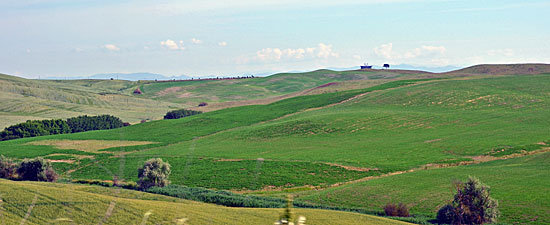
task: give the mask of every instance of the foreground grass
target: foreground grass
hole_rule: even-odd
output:
[[[420,171],[377,179],[324,190],[302,193],[298,199],[313,203],[344,207],[362,208],[370,210],[381,210],[385,204],[403,202],[410,208],[412,213],[423,214],[434,217],[438,209],[452,200],[454,193],[452,182],[459,180],[464,181],[470,176],[474,176],[491,187],[491,196],[498,200],[502,215],[499,221],[507,223],[536,224],[550,224],[549,214],[550,210],[550,172],[550,153],[543,153],[524,157],[504,160],[500,160],[473,165]]]
[[[232,208],[219,206],[140,192],[82,185],[54,184],[31,182],[17,182],[0,179],[0,218],[4,224],[17,224],[23,222],[27,224],[134,224],[185,224],[180,222],[183,218],[187,219],[186,224],[273,224],[282,209],[266,209]],[[308,224],[406,224],[406,223],[378,217],[360,214],[323,210],[295,209],[296,214],[306,216]]]

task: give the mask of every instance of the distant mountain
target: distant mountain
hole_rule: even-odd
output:
[[[173,76],[169,77],[161,74],[149,73],[107,73],[103,74],[98,74],[90,76],[90,79],[109,79],[114,78],[112,79],[129,80],[133,81],[142,80],[159,80],[178,79],[176,80],[185,79],[190,79],[190,77],[183,75],[177,76]]]
[[[114,78],[112,79],[127,80],[133,81],[142,80],[167,80],[172,79],[181,80],[190,79],[192,78],[185,75],[175,76],[167,76],[160,74],[142,72],[140,73],[105,73],[92,75],[88,77],[47,77],[46,79],[64,80],[68,79],[72,80],[81,79],[109,79]]]

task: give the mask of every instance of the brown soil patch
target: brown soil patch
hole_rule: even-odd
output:
[[[156,142],[140,141],[130,141],[108,140],[69,140],[61,139],[59,140],[45,140],[30,142],[26,144],[31,145],[46,145],[53,146],[59,149],[72,149],[86,152],[97,153],[107,153],[105,152],[99,152],[98,150],[116,147],[132,146],[152,144]]]
[[[69,156],[74,157],[80,159],[86,159],[84,158],[92,159],[95,157],[91,155],[81,155],[69,154],[53,153],[55,154],[51,154],[47,155],[47,157],[52,156]]]
[[[237,162],[245,160],[243,159],[220,159],[216,160],[216,162]]]
[[[192,96],[192,93],[188,92],[181,94],[176,97],[180,98],[187,98]]]
[[[70,160],[64,159],[66,160],[48,160],[49,162],[54,163],[67,163],[72,164],[76,161],[74,160]]]
[[[164,96],[171,93],[175,93],[181,90],[183,88],[181,87],[170,87],[158,92],[156,95],[159,96]]]
[[[376,168],[365,168],[357,167],[347,166],[339,164],[331,163],[324,163],[331,166],[341,167],[347,170],[356,171],[366,172],[373,171],[377,171],[380,169]]]
[[[440,138],[439,139],[427,140],[423,142],[425,143],[430,143],[439,141],[443,140]]]

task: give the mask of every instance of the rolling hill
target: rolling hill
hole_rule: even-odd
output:
[[[499,65],[498,69],[481,67],[469,68],[454,73],[436,74],[390,70],[384,71],[353,71],[324,77],[325,70],[290,78],[288,74],[276,75],[270,83],[254,84],[269,90],[277,90],[279,98],[260,104],[226,108],[176,120],[152,121],[119,129],[29,138],[0,142],[0,154],[19,159],[40,156],[52,160],[56,169],[67,179],[112,180],[115,176],[126,181],[137,181],[136,169],[147,159],[159,157],[171,164],[173,169],[170,179],[174,184],[227,190],[247,194],[280,196],[291,193],[301,200],[331,206],[363,209],[380,212],[383,205],[389,202],[403,202],[410,207],[413,214],[431,216],[453,196],[450,187],[454,179],[464,179],[469,175],[477,176],[490,185],[497,200],[501,201],[502,215],[501,221],[509,223],[544,223],[549,221],[550,204],[537,199],[546,199],[548,160],[550,145],[550,91],[547,87],[550,77],[543,64],[536,72],[528,73],[532,65],[518,66]],[[231,81],[200,81],[185,83],[190,86],[199,85],[205,93],[208,88],[224,82],[228,87],[268,81],[256,78]],[[172,87],[162,85],[183,85],[176,82],[143,84],[145,95],[137,98],[144,100],[160,100],[152,94]],[[514,68],[514,75],[498,74],[503,68]],[[355,73],[367,76],[356,80],[348,78]],[[174,104],[179,101],[166,97],[162,102]],[[287,87],[279,83],[278,79],[286,80]],[[528,205],[524,200],[531,199],[535,203]],[[316,88],[334,82],[339,84]],[[347,88],[339,88],[340,84],[345,84]],[[335,75],[340,81],[331,80]]]

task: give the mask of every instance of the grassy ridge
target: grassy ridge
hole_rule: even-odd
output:
[[[86,114],[90,115],[111,114],[119,117],[128,122],[136,123],[143,119],[157,119],[170,109],[180,107],[176,104],[141,98],[136,98],[125,94],[120,90],[132,85],[133,82],[123,81],[88,80],[70,81],[35,80],[24,79],[0,74],[0,107],[0,128],[15,124],[29,119],[66,118]]]
[[[102,222],[106,224],[178,224],[176,220],[184,218],[188,219],[186,224],[271,224],[277,219],[281,209],[269,209],[229,208],[140,192],[82,185],[53,184],[30,182],[16,182],[0,179],[0,208],[2,223],[9,224],[19,224],[26,217],[25,224],[43,224],[47,223],[64,224],[96,224]],[[383,218],[359,214],[321,210],[296,209],[296,214],[306,216],[308,224],[334,224],[334,220],[341,224],[355,224],[359,223],[378,224],[405,224],[405,223]],[[28,217],[26,215],[32,204],[33,206]],[[111,206],[113,210],[108,210]]]
[[[465,180],[470,176],[475,176],[491,187],[491,196],[498,200],[502,214],[501,222],[511,223],[534,224],[546,224],[550,223],[548,215],[550,211],[550,172],[550,152],[526,157],[495,161],[473,165],[458,167],[427,170],[404,174],[347,185],[316,192],[303,193],[298,199],[313,203],[345,207],[357,207],[372,210],[381,210],[386,203],[393,202],[402,202],[409,206],[412,212],[434,216],[438,209],[452,199],[453,194],[452,182],[456,180]]]
[[[394,79],[403,76],[411,76],[415,74],[398,73],[381,71],[342,71],[319,70],[315,71],[302,73],[283,73],[265,77],[250,79],[222,80],[185,81],[179,82],[152,83],[141,85],[141,89],[146,97],[167,101],[195,105],[200,102],[219,102],[258,99],[284,95],[316,87],[327,83],[363,80]]]

